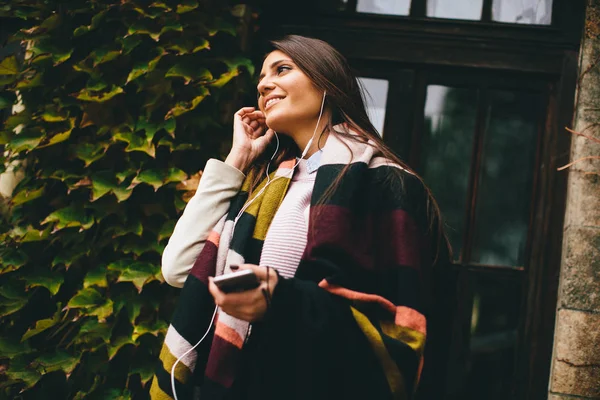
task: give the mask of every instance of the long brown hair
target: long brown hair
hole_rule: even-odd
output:
[[[427,195],[427,211],[430,229],[437,233],[437,248],[436,261],[441,247],[446,245],[451,254],[449,242],[444,232],[440,209],[431,192],[417,173],[404,162],[386,145],[368,117],[358,81],[345,57],[329,44],[321,40],[297,35],[288,35],[279,40],[270,41],[272,51],[278,50],[289,56],[303,73],[310,79],[319,90],[327,92],[325,107],[331,111],[325,131],[333,132],[347,139],[372,144],[383,156],[412,174],[422,183]],[[269,170],[274,171],[280,162],[299,154],[297,146],[287,135],[280,135],[280,151],[271,164]],[[251,191],[255,189],[264,177],[268,160],[268,150],[251,169],[254,179]],[[328,189],[324,197],[332,194],[348,169],[348,164],[341,172]],[[404,172],[397,168],[401,183]]]

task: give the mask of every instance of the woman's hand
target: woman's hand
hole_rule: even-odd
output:
[[[266,128],[264,114],[253,107],[244,107],[234,114],[233,133],[233,139],[232,148],[225,162],[230,165],[244,172],[265,149],[267,145],[272,139],[274,135],[274,131]]]
[[[215,301],[218,306],[229,315],[248,322],[254,322],[263,318],[268,309],[267,300],[263,291],[268,292],[269,301],[278,282],[278,275],[272,268],[268,268],[251,264],[242,264],[239,269],[252,269],[260,281],[260,285],[256,288],[242,292],[226,293],[222,292],[214,283],[212,277],[209,278],[209,290]],[[269,273],[267,286],[267,269]]]

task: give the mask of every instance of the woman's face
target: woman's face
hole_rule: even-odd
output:
[[[265,114],[267,127],[279,132],[291,134],[296,130],[315,123],[319,113],[323,96],[323,92],[315,86],[313,82],[299,69],[289,56],[277,50],[272,52],[265,58],[257,87],[259,96],[258,103],[259,109]]]

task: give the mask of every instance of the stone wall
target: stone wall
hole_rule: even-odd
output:
[[[571,161],[585,157],[592,157],[576,163],[568,169],[569,176],[560,281],[557,309],[555,335],[549,390],[549,400],[574,399],[600,399],[600,143],[593,139],[600,140],[600,0],[588,0],[586,15],[586,27],[581,47],[580,62],[580,79],[577,91],[573,130],[589,135],[592,139],[574,135],[571,150]]]

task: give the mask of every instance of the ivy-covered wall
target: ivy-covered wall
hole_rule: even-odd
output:
[[[252,18],[249,7],[230,1],[119,0],[69,1],[15,0],[0,5],[1,23],[21,28],[10,33],[10,40],[21,42],[25,57],[9,56],[0,61],[0,109],[11,110],[18,101],[24,107],[0,123],[0,173],[10,164],[24,174],[2,211],[0,231],[0,398],[71,399],[145,398],[156,359],[178,292],[167,287],[160,274],[160,256],[177,219],[196,186],[207,157],[219,156],[231,135],[231,118],[241,98],[251,91],[254,67],[239,46]]]

